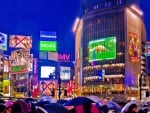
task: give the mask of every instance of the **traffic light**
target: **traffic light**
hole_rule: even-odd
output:
[[[150,93],[149,91],[146,91],[146,97],[149,97]]]
[[[67,96],[67,90],[65,88],[64,92],[64,96]]]
[[[54,98],[55,94],[54,88],[51,92],[51,94]]]

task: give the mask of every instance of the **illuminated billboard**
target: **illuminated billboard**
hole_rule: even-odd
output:
[[[61,80],[70,80],[71,72],[70,71],[70,67],[61,66],[60,69],[60,76]]]
[[[40,31],[40,38],[43,39],[56,39],[57,38],[56,33],[57,32],[45,31]]]
[[[0,32],[0,50],[7,50],[7,35],[5,34]]]
[[[139,60],[140,56],[140,45],[139,47],[140,43],[139,39],[135,33],[133,33],[129,32],[128,36],[129,40],[129,50],[128,51],[131,62],[139,62],[140,58]]]
[[[106,38],[105,38],[97,40],[90,41],[88,46],[89,52],[89,62],[92,61],[106,60],[111,59],[115,59],[116,57],[116,37],[108,37]]]
[[[11,72],[19,72],[32,71],[33,63],[33,55],[32,53],[31,55],[29,50],[22,49],[20,50],[16,50],[11,52],[11,56],[9,58],[10,62],[10,66],[11,68],[10,67]]]
[[[54,52],[58,51],[57,50],[57,42],[55,41],[40,41],[40,51]]]
[[[11,35],[10,38],[9,42],[9,46],[13,48],[22,48],[25,49],[23,48],[28,49],[32,48],[32,40],[31,36],[27,36],[15,35]]]
[[[55,72],[55,67],[51,66],[41,66],[41,74],[40,78],[50,78],[50,75],[53,75]]]

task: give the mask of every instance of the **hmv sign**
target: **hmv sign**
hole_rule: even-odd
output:
[[[58,56],[58,61],[63,62],[70,62],[71,60],[71,54],[59,53]]]

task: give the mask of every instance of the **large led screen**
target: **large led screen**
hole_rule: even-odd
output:
[[[70,78],[71,72],[70,71],[70,67],[61,66],[60,69],[60,76],[61,80],[69,80]]]
[[[27,36],[15,35],[11,35],[10,38],[9,42],[9,46],[13,48],[24,48],[28,49],[32,48],[32,40],[31,36]]]
[[[111,59],[115,59],[116,57],[116,37],[108,37],[106,38],[105,38],[97,40],[90,41],[88,46],[89,52],[89,62],[92,61],[106,60]]]
[[[55,41],[40,41],[40,51],[45,51],[52,52],[56,52],[57,50],[57,42]]]
[[[55,72],[55,67],[51,66],[41,66],[41,78],[49,78],[51,74],[52,76]]]

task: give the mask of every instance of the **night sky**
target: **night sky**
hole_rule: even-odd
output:
[[[0,3],[0,32],[10,34],[29,35],[33,36],[33,42],[36,42],[39,38],[39,34],[40,30],[51,31],[57,31],[58,41],[61,42],[61,43],[58,49],[61,52],[72,53],[72,56],[74,56],[74,37],[72,31],[72,27],[76,17],[80,14],[81,5],[81,1],[79,0],[1,0]],[[141,0],[141,7],[143,10],[144,14],[143,16],[145,21],[149,39],[150,39],[150,21],[149,23],[150,17],[150,12],[149,14],[150,8],[150,0]],[[33,51],[39,49],[37,45],[37,43],[33,43]]]

